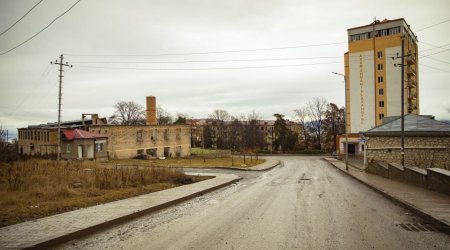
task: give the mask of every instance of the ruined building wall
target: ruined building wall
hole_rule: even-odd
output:
[[[112,159],[116,158],[119,159],[132,158],[141,155],[152,157],[184,157],[190,155],[190,151],[191,147],[190,142],[191,137],[190,126],[184,125],[149,126],[149,125],[99,125],[95,126],[90,126],[89,131],[108,136],[108,148],[109,158]]]

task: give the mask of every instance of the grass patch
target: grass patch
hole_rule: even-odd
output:
[[[217,150],[213,149],[194,148],[191,148],[191,154],[196,155],[201,155],[216,154],[217,152]]]
[[[192,156],[187,158],[177,158],[155,159],[143,160],[133,159],[129,159],[111,160],[102,164],[110,166],[124,165],[137,166],[157,167],[172,168],[182,168],[186,167],[193,168],[203,168],[226,167],[235,167],[246,168],[254,166],[265,162],[265,159],[259,158],[254,157],[256,156],[246,156],[244,160],[244,156],[222,157],[210,157],[196,156]]]
[[[59,213],[143,194],[162,190],[207,179],[211,177],[195,176],[188,176],[176,169],[156,167],[149,168],[129,167],[117,167],[113,168],[98,165],[94,162],[72,162],[45,160],[29,160],[0,165],[0,227],[35,219]]]

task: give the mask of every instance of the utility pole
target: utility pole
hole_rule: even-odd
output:
[[[404,166],[404,114],[404,87],[404,44],[405,36],[402,36],[401,53],[402,54],[401,57],[401,165]]]
[[[58,129],[57,136],[58,140],[57,153],[57,158],[58,162],[60,160],[61,150],[61,105],[62,89],[62,85],[63,71],[64,73],[63,66],[73,67],[66,62],[64,64],[64,57],[61,53],[59,61],[55,59],[55,62],[51,62],[51,64],[54,64],[59,65],[59,84],[58,103]]]
[[[401,165],[404,166],[405,157],[404,152],[404,117],[405,113],[404,109],[405,103],[404,98],[405,94],[404,81],[405,81],[404,76],[405,71],[404,68],[405,64],[404,62],[404,58],[412,55],[410,54],[405,55],[404,49],[405,35],[404,35],[400,38],[402,39],[401,48],[401,57],[400,55],[399,57],[397,52],[397,57],[392,57],[393,61],[395,59],[401,59],[401,63],[399,64],[394,64],[394,66],[401,66],[401,145],[400,149],[401,159]]]

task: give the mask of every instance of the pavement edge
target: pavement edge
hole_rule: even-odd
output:
[[[111,227],[137,218],[150,213],[155,212],[174,205],[216,190],[234,183],[239,181],[243,178],[241,177],[236,178],[220,184],[216,186],[201,190],[186,196],[178,198],[156,206],[151,207],[108,221],[86,228],[81,229],[77,231],[61,236],[44,241],[33,246],[22,248],[25,249],[45,249],[56,246],[69,241],[98,231],[106,229]]]
[[[450,234],[450,224],[442,220],[431,215],[419,208],[410,203],[399,198],[387,192],[360,179],[356,177],[344,170],[334,165],[330,160],[324,159],[326,161],[337,169],[356,180],[372,189],[377,192],[381,194],[395,203],[404,207],[410,210],[424,219],[429,221],[433,223],[436,228],[445,233]],[[358,168],[351,166],[361,171],[363,171]]]

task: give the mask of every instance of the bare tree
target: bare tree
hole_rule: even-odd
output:
[[[246,119],[248,122],[255,121],[257,122],[258,121],[262,119],[262,116],[260,112],[253,110],[251,111],[250,112],[246,114]]]
[[[115,124],[131,125],[144,124],[146,123],[145,111],[142,105],[136,103],[131,101],[125,102],[127,101],[122,101],[115,104],[114,107],[116,109],[114,113],[110,118],[110,123]]]
[[[324,118],[325,120],[325,114],[327,107],[328,102],[327,102],[325,98],[321,97],[317,97],[312,100],[313,101],[308,102],[308,103],[307,107],[309,116],[311,120],[310,125],[312,130],[315,135],[318,149],[322,149],[321,140],[322,133]]]
[[[294,110],[295,115],[299,122],[299,124],[302,130],[303,135],[304,143],[305,148],[307,149],[309,144],[309,135],[307,125],[308,110],[307,107],[304,106],[300,108]]]
[[[213,113],[209,114],[209,118],[217,121],[218,122],[223,123],[223,122],[231,120],[231,116],[228,111],[224,110],[214,110]]]
[[[164,125],[171,124],[173,119],[171,114],[169,112],[159,105],[158,104],[157,111],[157,120],[159,125]]]

